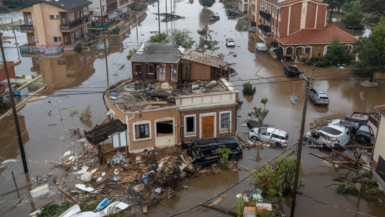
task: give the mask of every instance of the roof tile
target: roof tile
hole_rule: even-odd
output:
[[[353,43],[358,40],[358,39],[344,31],[335,26],[331,24],[326,24],[328,25],[324,28],[316,29],[302,29],[296,33],[293,34],[286,37],[285,37],[278,39],[280,42],[287,45],[292,44],[322,44],[322,43],[326,44],[331,43],[334,39],[334,38],[338,36],[341,43]]]
[[[378,105],[380,106],[375,106],[374,109],[379,113],[384,116],[385,116],[385,105]]]

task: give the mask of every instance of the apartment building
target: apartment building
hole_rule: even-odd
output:
[[[249,0],[239,0],[238,7],[239,11],[245,14],[248,12]]]
[[[50,49],[55,53],[61,52],[61,49],[56,50],[54,49],[63,44],[66,45],[74,45],[82,41],[88,32],[88,27],[90,23],[89,14],[89,10],[88,6],[92,3],[86,0],[37,0],[39,1],[34,1],[18,10],[18,12],[22,12],[23,14],[25,25],[20,26],[21,32],[27,34],[28,44],[32,46],[37,47],[43,50]]]
[[[341,44],[345,44],[347,48],[347,52],[352,52],[354,42],[358,39],[331,24],[327,23],[327,11],[328,5],[321,0],[254,0],[249,5],[254,8],[249,12],[249,19],[255,22],[258,30],[257,33],[259,37],[273,48],[276,54],[281,53],[282,56],[294,56],[298,59],[308,58],[312,56],[321,56],[326,54],[328,45],[333,41],[335,37],[339,38]]]
[[[118,15],[118,6],[119,0],[89,0],[93,3],[90,6],[90,10],[92,14],[95,18],[95,21],[100,21],[102,14],[105,20],[105,22],[109,22],[109,20],[116,18]]]

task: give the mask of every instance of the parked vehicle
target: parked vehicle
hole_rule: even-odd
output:
[[[194,159],[191,162],[195,170],[201,170],[204,165],[209,165],[213,163],[217,163],[221,156],[217,153],[217,149],[225,147],[231,149],[231,153],[228,160],[235,160],[243,156],[243,152],[242,148],[235,137],[223,137],[221,138],[217,138],[198,140],[193,140],[191,144],[188,147],[187,154]]]
[[[259,135],[259,128],[255,128],[251,129],[249,133],[249,139],[256,141],[261,140],[259,141],[264,141],[272,143],[277,147],[282,146],[287,146],[288,135],[289,134],[284,131],[275,128],[269,127],[262,127],[261,130],[261,135]]]
[[[256,45],[256,50],[259,51],[267,51],[268,49],[265,43],[256,43],[255,47]]]
[[[370,131],[368,126],[367,125],[363,125],[359,127],[355,136],[355,140],[361,142],[365,143],[369,145],[373,145],[374,141],[374,136],[372,131]]]
[[[220,16],[212,16],[208,19],[211,21],[215,21],[220,20]]]
[[[226,41],[226,46],[229,47],[234,47],[235,45],[235,41],[231,38],[227,38]]]
[[[323,105],[328,106],[330,101],[327,94],[324,92],[320,90],[311,88],[310,90],[309,97],[312,102],[316,105]]]
[[[248,30],[250,32],[254,32],[255,33],[257,29],[255,28],[257,27],[249,27]]]
[[[336,119],[332,121],[331,124],[347,128],[349,131],[351,135],[352,136],[356,135],[357,131],[360,127],[361,125],[359,123],[353,122],[348,121],[339,119]]]
[[[283,68],[285,75],[285,76],[290,77],[299,77],[299,75],[303,72],[299,72],[298,68],[294,65],[287,65],[289,66],[284,66]]]
[[[349,130],[344,127],[331,124],[327,126],[323,127],[319,130],[315,130],[310,133],[309,143],[313,145],[317,145],[322,146],[325,148],[333,148],[345,146],[347,144],[351,141],[350,134]]]

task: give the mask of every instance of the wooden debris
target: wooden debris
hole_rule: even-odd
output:
[[[147,214],[148,213],[147,206],[143,206],[142,208],[143,214]]]
[[[244,166],[240,166],[243,168],[251,172],[252,172],[252,169],[248,168]]]
[[[236,213],[232,211],[227,211],[217,207],[211,206],[211,207],[207,205],[203,204],[200,204],[203,206],[207,208],[213,209],[223,213],[231,215],[236,217],[237,215],[238,217],[237,213]]]
[[[52,164],[56,167],[60,167],[69,169],[71,166],[71,164],[64,164],[54,161],[53,161],[48,162]]]
[[[310,154],[317,157],[329,162],[336,164],[344,168],[352,170],[357,172],[358,170],[344,165],[344,164],[338,162],[340,161],[333,161],[321,156],[311,153],[308,154]]]
[[[212,203],[209,205],[207,206],[212,207],[214,205],[216,205],[221,202],[221,201],[227,197],[226,195],[222,195]]]
[[[74,198],[67,192],[59,186],[56,184],[55,184],[57,188],[65,194],[72,200],[76,203],[78,203],[78,201]]]

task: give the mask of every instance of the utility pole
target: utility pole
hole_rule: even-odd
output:
[[[306,81],[305,88],[305,96],[302,114],[301,129],[300,136],[300,140],[298,146],[297,156],[296,165],[295,176],[293,194],[292,202],[291,211],[290,217],[294,217],[295,208],[296,204],[296,199],[298,183],[299,176],[299,172],[301,160],[301,156],[303,143],[304,139],[304,132],[306,117],[307,104],[309,88],[310,80],[311,77],[314,72],[314,68],[309,77],[305,77],[302,72],[301,77]]]
[[[18,56],[19,61],[20,59],[20,53],[18,45],[17,38],[15,32],[13,20],[11,17],[12,27],[12,28],[14,35],[16,45]]]
[[[12,89],[10,81],[9,74],[6,61],[3,45],[3,43],[1,37],[4,34],[0,32],[0,41],[1,51],[3,59],[3,63],[5,70],[5,71],[7,78],[8,86],[10,97],[11,104],[13,112],[14,120],[16,129],[20,152],[23,164],[24,172],[27,173],[28,173],[28,167],[26,157],[22,140],[22,137],[20,129],[18,120],[17,113],[13,96]]]
[[[108,65],[107,52],[106,43],[105,30],[106,30],[104,26],[104,20],[103,13],[102,0],[100,0],[100,5],[101,15],[103,31],[104,43],[104,47],[105,59],[106,65],[107,81],[107,87],[109,87],[109,78]]]
[[[160,35],[161,32],[160,25],[160,0],[158,0],[158,23],[159,31],[158,29]]]

